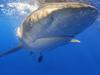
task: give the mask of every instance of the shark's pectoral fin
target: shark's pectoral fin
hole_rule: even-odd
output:
[[[22,47],[22,45],[18,45],[17,47],[11,49],[4,52],[0,52],[0,57],[2,57],[6,55],[8,55],[17,51],[21,49]]]
[[[74,43],[80,43],[80,41],[81,40],[73,39],[69,42]]]

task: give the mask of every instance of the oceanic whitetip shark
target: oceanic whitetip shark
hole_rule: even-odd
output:
[[[14,48],[0,54],[1,57],[9,54],[19,50],[20,49],[24,47],[24,48],[28,49],[30,53],[40,53],[39,57],[38,58],[38,62],[41,62],[43,57],[42,54],[42,52],[49,50],[52,50],[60,46],[66,45],[67,44],[71,42],[73,43],[74,42],[79,43],[80,41],[76,39],[73,38],[83,31],[87,28],[92,25],[97,18],[98,14],[97,8],[89,4],[76,2],[52,2],[50,3],[43,3],[40,8],[35,11],[34,11],[27,17],[25,19],[17,29],[16,33],[17,35],[17,36],[21,42],[21,44]]]

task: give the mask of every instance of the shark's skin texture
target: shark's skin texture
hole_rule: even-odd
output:
[[[70,41],[72,39],[78,34],[80,33],[87,28],[93,24],[93,23],[96,19],[98,15],[98,13],[97,9],[93,6],[84,3],[72,2],[61,2],[59,3],[47,3],[43,4],[43,6],[37,10],[32,12],[22,23],[18,28],[17,31],[17,35],[20,40],[21,41],[23,46],[29,50],[33,52],[41,52],[49,50],[52,50],[58,47],[63,45],[67,45]]]

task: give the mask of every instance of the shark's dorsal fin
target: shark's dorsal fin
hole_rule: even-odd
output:
[[[10,54],[20,50],[22,47],[22,45],[18,45],[17,47],[10,49],[4,52],[0,52],[0,57],[2,57]]]

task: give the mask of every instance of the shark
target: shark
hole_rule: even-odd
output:
[[[53,50],[58,47],[66,45],[71,42],[72,43],[80,43],[80,40],[76,39],[74,39],[74,37],[81,33],[90,26],[92,25],[97,18],[98,16],[98,11],[96,7],[90,4],[77,2],[45,2],[47,3],[42,3],[40,7],[36,10],[32,12],[29,16],[27,16],[19,26],[16,31],[17,37],[20,41],[20,44],[16,47],[8,50],[8,51],[1,53],[0,52],[0,57],[2,57],[6,55],[8,55],[15,52],[19,50],[21,50],[21,48],[24,48],[28,50],[30,54],[38,53],[39,55],[37,59],[38,62],[41,62],[43,59],[43,54],[41,54],[45,51],[48,51]]]

